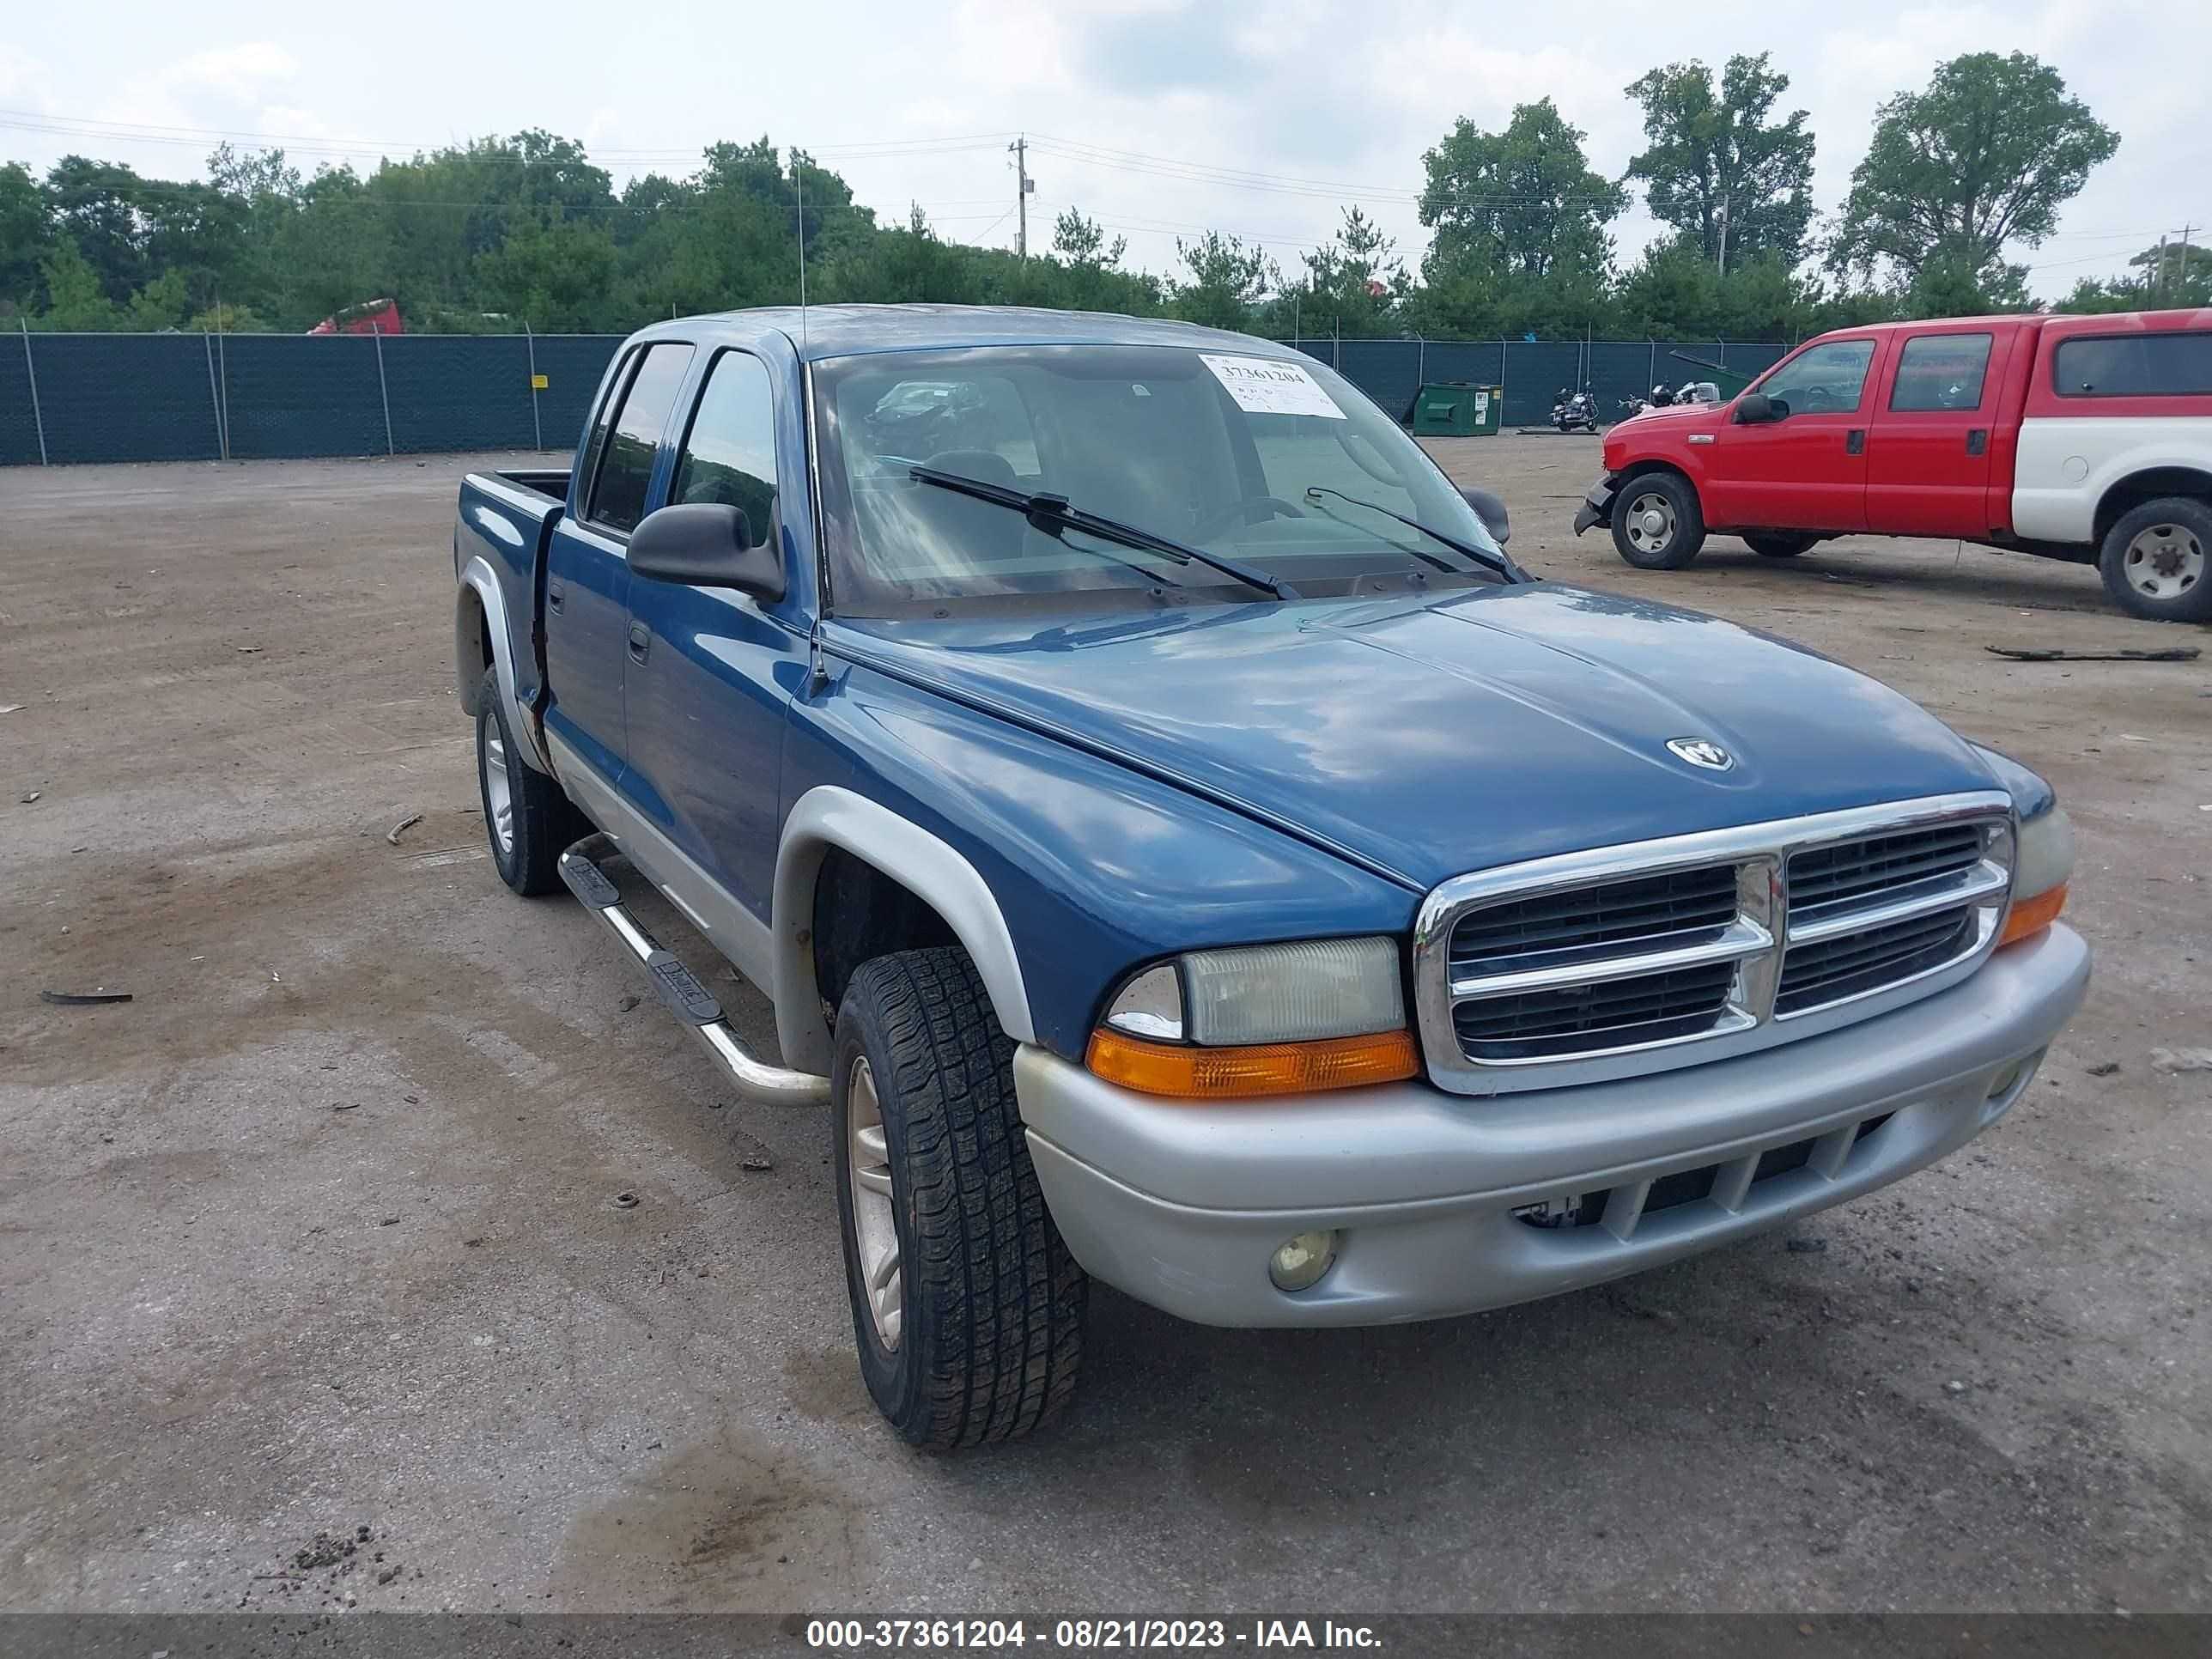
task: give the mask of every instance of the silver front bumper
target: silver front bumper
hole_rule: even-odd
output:
[[[1017,1051],[1015,1080],[1035,1164],[1052,1215],[1076,1257],[1092,1275],[1146,1302],[1200,1323],[1240,1327],[1359,1325],[1448,1316],[1557,1294],[1678,1259],[1881,1187],[1955,1150],[2010,1107],[2025,1084],[1990,1091],[2020,1061],[2038,1059],[2086,994],[2090,955],[2078,935],[2060,927],[1997,954],[1964,983],[1900,1010],[1780,1048],[1657,1075],[1483,1099],[1451,1096],[1418,1082],[1264,1102],[1189,1104],[1139,1096],[1031,1046]],[[1340,1259],[1313,1290],[1286,1295],[1269,1281],[1268,1255],[1293,1234],[1339,1229]],[[1516,1217],[1516,1209],[1606,1192],[1604,1223],[1544,1230]],[[1653,1182],[1713,1166],[1711,1195],[1637,1213]],[[1814,1142],[1804,1166],[1751,1182],[1760,1153]],[[1860,1125],[1887,1114],[1887,1122],[1861,1137]]]

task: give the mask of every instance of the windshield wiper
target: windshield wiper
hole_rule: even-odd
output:
[[[1334,496],[1348,503],[1379,513],[1397,521],[1511,580],[1526,580],[1526,574],[1501,553],[1494,555],[1425,525],[1412,518],[1330,487],[1309,484],[1304,494],[1310,500],[1318,501],[1323,495]],[[1455,571],[1458,568],[1413,549],[1401,549],[1439,569]]]
[[[976,480],[927,465],[912,465],[908,471],[915,480],[1024,513],[1034,528],[1056,538],[1069,528],[1126,546],[1158,552],[1186,562],[1197,562],[1284,600],[1302,597],[1291,585],[1261,569],[1151,532],[1073,507],[1065,496],[1047,493],[1032,494]]]

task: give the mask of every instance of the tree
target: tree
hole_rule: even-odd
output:
[[[1395,311],[1410,293],[1411,283],[1392,240],[1356,205],[1343,211],[1341,222],[1333,240],[1305,254],[1305,312],[1318,327],[1324,319],[1333,319],[1341,335],[1372,336],[1388,332],[1396,323]]]
[[[0,164],[0,311],[10,301],[23,311],[33,310],[43,264],[55,252],[54,234],[43,191],[28,169],[18,163]]]
[[[1077,208],[1070,207],[1056,217],[1051,251],[1054,256],[1073,267],[1096,270],[1116,269],[1127,251],[1127,236],[1115,236],[1110,244],[1106,241],[1103,228],[1095,221],[1086,218]]]
[[[100,274],[71,242],[64,241],[41,264],[41,274],[48,301],[36,322],[37,326],[54,331],[96,331],[118,328],[120,320],[115,305],[105,294]]]
[[[606,331],[620,326],[611,303],[618,252],[606,228],[595,224],[566,222],[526,228],[478,258],[479,297],[493,309],[540,332],[586,332]]]
[[[1814,143],[1802,108],[1778,123],[1769,118],[1790,78],[1771,69],[1769,53],[1729,58],[1717,94],[1711,70],[1698,60],[1651,70],[1625,89],[1643,106],[1647,148],[1630,161],[1626,178],[1642,182],[1652,216],[1684,234],[1704,257],[1718,265],[1745,264],[1768,253],[1793,266],[1801,256],[1814,210],[1810,193]]]
[[[270,264],[276,274],[270,298],[274,309],[288,325],[305,328],[365,300],[404,294],[410,300],[430,286],[427,281],[397,282],[402,265],[390,233],[390,208],[349,165],[321,168],[301,190],[299,210],[278,226]]]
[[[2197,307],[2212,305],[2212,248],[2192,245],[2152,246],[2130,257],[2127,264],[2136,274],[2104,280],[2083,277],[2057,309],[2072,313],[2103,313],[2168,307]]]
[[[2068,92],[2058,73],[2027,53],[1964,55],[1940,66],[1925,90],[1900,93],[1880,106],[1870,149],[1856,168],[1828,261],[1838,271],[1893,270],[1910,286],[1933,265],[1942,269],[1929,280],[1954,290],[1964,280],[1978,290],[2017,289],[2018,278],[2002,268],[2002,252],[2009,242],[2034,248],[2054,231],[2059,210],[2081,191],[2090,171],[2114,154],[2119,138]]]
[[[1171,283],[1171,301],[1176,314],[1186,320],[1224,329],[1241,330],[1248,325],[1250,313],[1281,281],[1279,270],[1259,246],[1248,247],[1238,237],[1209,230],[1197,240],[1188,244],[1177,238],[1177,252],[1186,274]]]
[[[45,192],[58,239],[70,244],[94,273],[102,292],[111,301],[122,301],[145,281],[144,230],[139,211],[146,185],[131,168],[72,155],[65,156],[47,171]]]
[[[1424,271],[1431,282],[1471,271],[1594,283],[1603,277],[1612,249],[1605,227],[1626,208],[1626,191],[1590,170],[1582,147],[1585,134],[1565,121],[1550,99],[1516,106],[1503,132],[1487,133],[1462,117],[1441,143],[1424,154],[1428,179],[1419,198],[1419,220],[1436,232]]]

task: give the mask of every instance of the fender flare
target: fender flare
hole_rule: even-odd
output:
[[[477,713],[477,693],[481,682],[480,638],[487,632],[491,641],[492,662],[510,730],[524,738],[519,747],[523,761],[533,769],[550,775],[550,765],[541,750],[537,722],[526,715],[518,699],[504,592],[489,562],[480,555],[470,559],[459,573],[454,617],[454,644],[458,694],[464,710],[473,717]]]
[[[2172,459],[2136,450],[2117,457],[2083,483],[2084,492],[2091,494],[2091,534],[2094,541],[2100,543],[2103,536],[2095,527],[2102,521],[2107,530],[2126,509],[2106,517],[2106,508],[2116,494],[2133,485],[2146,474],[2159,473],[2195,475],[2187,486],[2158,493],[2184,495],[2212,496],[2212,469],[2208,469],[2201,454],[2185,456],[2177,452]]]
[[[806,791],[787,816],[780,842],[773,890],[774,1000],[784,1064],[824,1075],[831,1066],[831,1037],[814,970],[813,896],[823,860],[831,848],[842,848],[894,878],[938,911],[976,964],[1002,1029],[1018,1042],[1034,1042],[1035,1030],[1019,959],[998,902],[974,866],[947,842],[872,799],[841,787],[824,785]]]

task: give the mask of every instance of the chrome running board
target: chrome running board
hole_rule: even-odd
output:
[[[598,858],[617,850],[606,836],[595,834],[580,840],[562,853],[556,866],[562,880],[580,902],[593,914],[647,973],[659,1000],[684,1024],[724,1071],[742,1098],[758,1104],[811,1106],[828,1103],[830,1083],[826,1077],[769,1066],[755,1057],[726,1021],[715,998],[675,955],[659,945],[624,906],[619,889],[599,866]]]

